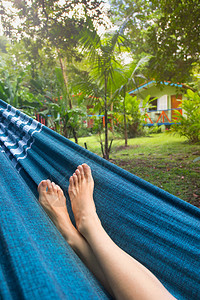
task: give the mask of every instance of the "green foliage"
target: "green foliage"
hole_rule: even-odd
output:
[[[44,41],[49,40],[51,44],[55,46],[59,49],[64,49],[71,52],[72,55],[78,52],[76,50],[77,36],[85,22],[85,15],[91,15],[91,18],[96,22],[102,23],[103,19],[101,7],[103,1],[95,1],[74,0],[62,1],[56,0],[52,1],[37,1],[39,0],[22,1],[8,0],[9,4],[12,4],[15,10],[6,11],[6,6],[4,6],[5,0],[1,7],[3,16],[2,21],[5,33],[14,39],[17,37],[21,39],[25,37],[36,40],[42,45],[46,42]],[[16,15],[21,21],[17,28],[15,23]]]
[[[78,131],[81,126],[82,129],[83,122],[86,118],[86,109],[84,106],[76,107],[70,109],[65,105],[65,101],[64,98],[59,98],[61,99],[57,99],[57,102],[46,102],[46,106],[45,110],[41,111],[40,114],[42,116],[48,121],[48,126],[68,138],[70,137],[74,130]]]
[[[9,91],[8,87],[6,87],[3,81],[0,81],[0,99],[5,100],[3,101],[7,101],[7,100],[9,97]]]
[[[193,63],[192,71],[190,75],[191,75],[191,83],[190,81],[189,86],[195,90],[195,91],[199,91],[200,89],[200,62],[196,63]]]
[[[85,118],[86,111],[81,104],[93,104],[96,112],[105,116],[106,127],[102,126],[102,118],[94,120],[94,132],[105,131],[104,156],[108,158],[109,154],[108,137],[110,119],[114,120],[114,115],[118,120],[118,129],[129,132],[129,136],[139,135],[143,130],[142,124],[147,103],[141,112],[138,100],[128,95],[127,91],[140,83],[145,78],[141,73],[159,79],[180,81],[187,77],[192,64],[198,56],[199,52],[197,38],[200,27],[197,23],[198,5],[195,1],[176,1],[172,3],[168,1],[128,0],[112,0],[112,9],[113,17],[117,22],[118,29],[114,32],[109,31],[103,35],[99,35],[96,24],[103,24],[102,0],[88,1],[82,0],[58,1],[17,1],[13,0],[12,3],[21,22],[17,29],[13,25],[15,16],[10,10],[1,15],[5,33],[13,39],[9,44],[5,37],[0,37],[0,97],[4,100],[33,116],[39,112],[49,121],[50,126],[66,136],[70,136],[72,131],[76,140],[76,131],[85,132],[86,128],[80,126]],[[199,65],[196,61],[193,69],[194,85],[198,89],[199,81]],[[123,60],[127,55],[132,58],[132,65],[124,65]],[[147,61],[146,54],[150,54],[151,60]],[[114,114],[111,110],[114,105]],[[196,126],[194,131],[198,131]]]
[[[7,53],[7,48],[6,50],[7,47],[7,43],[8,45],[9,41],[5,36],[0,36],[0,53]]]
[[[5,71],[4,73],[5,77],[4,77],[5,79],[0,81],[0,95],[1,99],[12,105],[18,108],[21,102],[21,96],[20,85],[23,75],[23,73],[21,73],[19,77],[13,79],[12,76],[11,76]]]
[[[151,68],[151,76],[160,80],[170,80],[176,82],[184,82],[190,79],[190,71],[192,68],[192,63],[199,61],[199,54],[200,54],[198,38],[200,30],[199,21],[199,2],[194,0],[182,1],[177,0],[173,1],[159,0],[154,0],[153,3],[157,8],[158,16],[156,21],[148,31],[148,38],[147,40],[150,47],[154,52],[154,56],[150,62]]]
[[[98,116],[94,116],[92,117],[94,124],[93,122],[92,133],[96,134],[97,132],[98,136],[99,134],[100,136],[103,131],[103,124],[102,117]]]
[[[87,57],[90,64],[90,68],[87,76],[84,78],[79,86],[81,87],[81,92],[88,96],[92,96],[95,101],[99,98],[102,99],[98,102],[103,104],[102,109],[104,113],[105,119],[105,139],[104,146],[102,140],[101,143],[102,153],[104,158],[109,159],[109,154],[110,148],[108,144],[109,137],[108,136],[108,129],[109,125],[108,118],[109,108],[113,100],[112,95],[112,91],[116,89],[116,79],[115,75],[119,72],[120,62],[117,56],[121,53],[121,49],[127,47],[127,42],[123,34],[126,24],[126,20],[120,28],[113,33],[109,33],[102,37],[98,33],[96,29],[95,31],[94,25],[88,17],[87,19],[87,27],[81,32],[80,37],[80,41],[83,45],[83,50],[87,53]]]
[[[76,108],[76,107],[70,111],[68,105],[71,91],[66,89],[62,71],[57,65],[56,59],[53,55],[54,51],[48,48],[48,55],[46,55],[47,48],[40,49],[32,40],[30,49],[28,44],[22,41],[9,46],[6,58],[1,61],[0,68],[1,77],[0,86],[0,98],[10,104],[22,110],[29,115],[34,118],[36,113],[40,113],[48,122],[50,126],[60,133],[70,137],[70,132],[79,128],[80,123],[78,119],[82,117],[82,109]]]
[[[136,86],[136,78],[140,77],[144,77],[143,75],[139,74],[138,73],[138,72],[143,65],[150,59],[147,56],[143,58],[136,64],[135,65],[133,61],[130,65],[131,66],[126,66],[122,72],[121,72],[123,76],[121,80],[121,86],[114,92],[113,99],[120,96],[123,100],[122,99],[123,105],[123,126],[124,130],[125,146],[127,146],[128,145],[127,122],[130,121],[130,115],[131,114],[127,115],[128,105],[129,107],[132,102],[135,98],[132,97],[127,93],[128,89],[129,89]],[[140,117],[136,117],[139,111],[139,105],[137,108],[138,101],[132,107],[136,108],[135,116],[133,118],[135,123],[131,125],[132,129],[130,127],[130,123],[129,126],[129,133],[131,132],[134,127],[134,129],[135,134],[137,131]]]
[[[128,135],[130,138],[138,136],[143,135],[145,130],[144,129],[143,125],[144,123],[145,115],[150,104],[149,100],[150,96],[148,96],[144,99],[142,103],[140,103],[140,100],[135,96],[133,97],[127,93],[126,96],[125,108],[126,112],[126,118],[128,131]],[[116,121],[116,130],[122,132],[124,132],[124,101],[122,97],[121,101],[115,103],[114,110],[114,117]]]
[[[154,10],[154,7],[150,1],[144,0],[134,0],[136,1],[128,0],[111,0],[111,5],[112,9],[111,11],[114,23],[120,24],[124,19],[128,18],[126,34],[131,41],[132,45],[132,50],[135,55],[139,59],[144,56],[151,53],[152,54],[149,50],[149,46],[146,42],[148,28],[151,26],[152,22],[155,18],[153,14]]]
[[[132,40],[132,49],[138,59],[147,54],[152,55],[148,68],[143,71],[143,74],[158,81],[167,80],[174,82],[185,82],[190,80],[190,72],[192,68],[192,63],[199,61],[200,48],[199,47],[199,36],[200,28],[199,17],[200,11],[199,6],[199,2],[195,0],[182,1],[178,0],[173,1],[167,0],[155,0],[151,1],[147,0],[112,0],[112,15],[115,22],[119,22],[129,16],[131,16],[127,25],[126,35]]]
[[[156,134],[160,133],[165,132],[165,125],[158,126],[158,124],[154,123],[154,125],[149,127],[148,133],[151,134]]]
[[[124,147],[124,139],[114,139],[112,150],[110,155],[113,163],[114,163],[130,172],[175,195],[186,201],[199,207],[200,186],[199,175],[200,160],[193,162],[191,162],[199,156],[200,146],[186,143],[186,138],[175,135],[168,135],[167,133],[153,134],[151,136],[129,139],[129,147]],[[79,139],[80,145],[84,147],[84,143],[86,142],[89,150],[101,156],[101,153],[97,137],[93,135],[93,136],[81,138]]]
[[[193,91],[188,89],[186,95],[184,95],[188,98],[182,100],[182,104],[183,114],[177,111],[177,117],[175,121],[179,123],[172,126],[171,131],[171,132],[176,133],[177,133],[181,136],[185,136],[192,143],[196,143],[200,142],[200,97],[198,93],[194,93]]]
[[[103,18],[102,1],[96,0],[92,1],[78,0],[61,1],[57,0],[53,1],[38,1],[34,0],[28,1],[9,1],[13,6],[15,10],[6,10],[5,0],[1,5],[2,13],[2,21],[4,33],[11,38],[15,45],[17,45],[16,41],[19,40],[24,45],[25,51],[18,51],[20,54],[13,57],[16,61],[23,60],[23,68],[29,67],[27,82],[24,82],[25,86],[35,95],[43,98],[43,116],[45,110],[50,110],[54,120],[56,125],[56,130],[60,130],[59,119],[56,114],[62,114],[62,121],[65,135],[67,135],[66,131],[70,120],[70,127],[74,134],[75,140],[77,143],[76,129],[75,122],[77,119],[77,112],[72,101],[73,89],[72,91],[71,79],[70,68],[74,62],[81,61],[82,57],[80,49],[79,34],[82,29],[88,27],[87,18],[89,14],[91,23],[100,24],[104,23]],[[61,112],[58,112],[58,108],[54,104],[56,98],[59,99],[63,97],[63,103],[69,108],[64,108],[61,102]],[[71,118],[65,113],[70,109],[75,109]],[[20,26],[15,25],[19,22],[15,22],[16,18],[20,18]],[[60,63],[60,70],[58,67]],[[55,113],[52,112],[54,108]]]
[[[25,47],[25,45],[23,41],[11,44],[7,48],[7,53],[4,57],[0,54],[1,59],[0,66],[1,81],[4,83],[5,87],[8,91],[9,95],[4,100],[17,107],[19,105],[23,105],[23,100],[29,101],[33,100],[32,95],[41,100],[46,92],[47,82],[51,86],[53,80],[52,77],[53,70],[52,71],[53,64],[49,62],[42,51],[36,56],[32,56],[31,51]],[[41,56],[43,59],[40,60]]]
[[[135,95],[135,97],[131,97],[130,94],[127,100],[126,108],[128,119],[128,131],[129,137],[133,137],[141,135],[143,130],[144,114],[144,113],[140,107],[140,102]],[[144,109],[144,104],[143,107]]]

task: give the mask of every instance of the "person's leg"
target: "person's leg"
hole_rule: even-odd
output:
[[[43,180],[38,187],[39,197],[39,201],[54,223],[63,236],[71,247],[85,264],[93,273],[112,296],[112,292],[104,275],[97,261],[91,248],[85,239],[76,229],[71,222],[67,209],[66,204],[66,199],[61,188],[53,182],[49,180]]]
[[[175,299],[164,287],[160,282],[149,270],[136,260],[127,254],[114,243],[104,230],[98,217],[96,211],[93,199],[93,190],[94,184],[90,168],[85,163],[81,166],[79,166],[76,172],[70,179],[69,194],[71,201],[72,209],[74,214],[77,227],[80,233],[85,237],[93,251],[104,273],[116,299],[134,299],[138,300],[149,299],[155,300],[156,299]]]

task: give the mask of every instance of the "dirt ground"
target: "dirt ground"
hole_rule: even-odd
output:
[[[142,154],[130,159],[125,155],[121,158],[113,159],[111,161],[121,167],[128,171],[153,184],[184,200],[199,208],[200,208],[200,169],[198,165],[192,164],[185,156],[185,159],[181,158],[174,154],[167,157],[151,157],[152,158],[144,157]]]

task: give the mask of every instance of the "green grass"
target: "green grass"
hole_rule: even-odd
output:
[[[192,161],[200,155],[200,145],[192,145],[188,144],[185,138],[181,138],[178,136],[170,135],[166,133],[156,134],[147,137],[129,139],[127,148],[124,147],[124,140],[120,139],[115,139],[113,142],[113,146],[110,155],[110,161],[136,175],[169,192],[198,207],[200,207],[200,160],[195,163]],[[101,155],[100,145],[97,136],[92,136],[90,137],[79,138],[79,143],[82,147],[86,141],[89,150],[99,155]]]

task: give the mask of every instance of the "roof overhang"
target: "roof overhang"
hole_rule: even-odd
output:
[[[157,82],[155,80],[151,80],[151,81],[145,83],[141,85],[135,89],[132,90],[128,92],[130,95],[133,94],[137,94],[137,93],[142,91],[143,90],[150,88],[152,86],[156,85]],[[173,83],[169,81],[162,81],[164,82],[159,82],[159,84],[166,85],[166,86],[170,86],[182,88],[186,88],[187,87],[183,84],[177,83]]]

